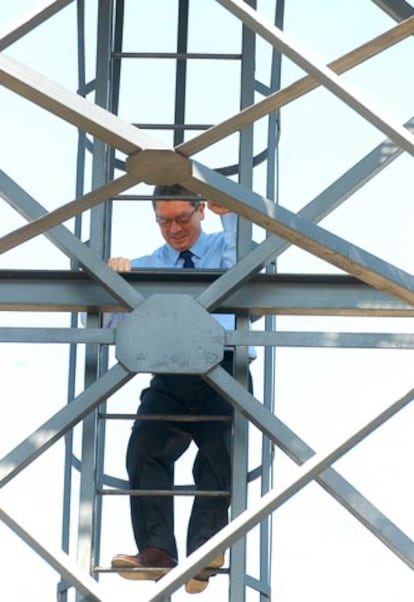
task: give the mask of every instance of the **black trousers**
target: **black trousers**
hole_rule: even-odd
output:
[[[225,400],[198,375],[155,375],[148,388],[143,390],[138,411],[138,418],[134,424],[127,449],[127,468],[131,489],[172,490],[174,482],[174,464],[194,440],[198,448],[193,468],[194,482],[198,490],[231,490],[231,445],[232,421],[190,422],[186,421],[140,420],[140,416],[151,414],[194,415],[233,415],[233,407]],[[147,546],[159,547],[177,559],[177,549],[174,531],[173,496],[130,496],[132,526],[137,546],[141,552]],[[191,553],[227,524],[230,499],[226,496],[195,496],[187,532],[187,554]],[[222,366],[232,374],[232,353],[226,353]]]

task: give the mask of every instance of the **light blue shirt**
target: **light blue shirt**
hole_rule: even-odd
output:
[[[189,249],[193,254],[193,258],[194,267],[198,269],[227,269],[233,266],[236,261],[236,250],[237,216],[234,214],[225,214],[220,217],[223,225],[223,231],[215,233],[208,234],[202,231],[198,239]],[[166,243],[150,254],[132,260],[131,263],[132,268],[183,268],[183,260],[178,258],[181,253]]]
[[[189,250],[193,253],[193,262],[196,269],[227,269],[233,266],[236,260],[237,216],[231,212],[220,216],[224,230],[216,233],[206,233],[202,231],[199,237]],[[131,268],[183,268],[183,259],[179,258],[180,252],[166,243],[150,254],[131,260]],[[212,314],[226,330],[233,330],[235,322],[233,314]],[[123,313],[105,314],[104,321],[104,327],[112,327],[129,314]]]
[[[215,233],[206,233],[202,231],[198,239],[189,249],[193,254],[193,262],[196,269],[228,269],[236,263],[237,219],[237,215],[232,213],[220,215],[223,227],[223,231]],[[178,257],[181,253],[166,243],[150,254],[131,260],[131,267],[136,269],[143,268],[183,268],[184,259]],[[128,316],[128,312],[104,313],[104,327],[113,327]],[[234,330],[235,324],[235,317],[231,314],[212,314],[225,330]],[[249,358],[253,359],[257,356],[254,347],[249,347]]]

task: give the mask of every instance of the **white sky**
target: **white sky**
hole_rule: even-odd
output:
[[[405,602],[414,585],[412,571],[315,484],[311,484],[274,515],[273,599],[279,602],[365,600]],[[333,444],[412,388],[413,351],[305,349],[280,349],[276,360],[277,410],[279,417],[317,450]],[[283,109],[280,148],[280,203],[296,212],[385,137],[327,91],[317,90]],[[0,88],[1,168],[49,210],[74,198],[77,130],[7,90]],[[403,269],[412,273],[412,159],[406,153],[323,222],[324,227]],[[62,345],[1,345],[0,375],[5,396],[0,458],[66,403],[68,349]],[[414,415],[411,405],[337,464],[342,474],[412,538],[414,532],[412,471]],[[395,23],[368,0],[313,1],[287,0],[285,30],[310,56],[326,63],[391,27]],[[54,546],[60,545],[63,448],[61,441],[4,488],[5,502],[16,518],[43,541]],[[412,117],[414,90],[412,75],[413,39],[408,39],[343,77],[382,111],[401,123]],[[70,89],[76,90],[75,2],[5,52]],[[9,602],[48,602],[55,599],[57,575],[4,525],[0,525],[2,586]],[[125,61],[123,85],[130,86],[119,107],[123,118],[134,122],[172,121],[170,89],[174,72],[173,62],[159,66]],[[223,63],[190,69],[188,121],[216,123],[238,110],[237,67]],[[126,50],[174,50],[175,33],[171,28],[176,2],[161,0],[145,3],[145,19],[135,17],[136,2],[127,2]],[[115,205],[112,253],[137,257],[160,243],[159,233],[149,224],[150,208],[126,203]],[[201,8],[208,0],[195,0],[189,51],[238,51],[238,27],[228,13],[211,1],[207,19]],[[287,318],[278,318],[279,329],[378,332],[413,332],[413,319]],[[113,553],[134,553],[127,498],[104,499],[104,526],[102,536],[102,564],[107,566]],[[42,237],[0,256],[0,268],[68,269],[68,259]],[[124,477],[124,451],[130,424],[109,425],[106,472]],[[280,272],[336,273],[337,269],[293,247],[280,257]],[[68,326],[68,316],[2,312],[1,326]],[[130,601],[149,594],[152,584],[129,582],[112,575],[101,577],[114,598]],[[0,3],[0,29],[5,29],[41,4],[36,0]],[[236,161],[235,136],[196,157],[211,167]],[[138,392],[145,379],[140,376],[110,401],[112,408],[135,411]],[[209,602],[226,599],[226,577],[217,577],[197,600]],[[25,222],[11,209],[2,205],[1,236]],[[90,2],[89,37],[88,78],[93,78],[94,13],[96,2]],[[177,501],[179,545],[182,551],[188,502]],[[294,473],[295,467],[279,453],[275,467],[276,481]],[[268,84],[269,51],[261,41],[262,55],[256,75]],[[287,60],[283,68],[283,83],[292,82],[302,73]],[[190,482],[191,452],[180,464],[178,481]],[[254,573],[257,540],[249,535],[248,568]],[[256,395],[261,399],[261,352],[254,368]],[[254,189],[263,193],[263,172],[260,168],[255,176]],[[256,151],[262,149],[263,127],[256,127]],[[273,0],[259,2],[259,9],[269,15]],[[178,602],[190,599],[181,589],[172,599]],[[205,224],[210,231],[219,225],[213,216]],[[169,134],[157,133],[151,135],[170,143]],[[77,390],[83,389],[81,369]],[[251,464],[257,459],[252,445]]]

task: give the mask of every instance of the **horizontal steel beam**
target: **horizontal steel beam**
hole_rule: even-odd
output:
[[[83,243],[63,225],[59,225],[59,219],[55,221],[58,214],[62,211],[66,212],[68,205],[61,207],[56,211],[49,212],[6,174],[0,169],[0,196],[24,218],[30,220],[29,229],[34,228],[31,234],[35,233],[36,229],[40,224],[39,233],[43,231],[46,237],[60,250],[72,259],[76,259],[87,271],[109,291],[132,308],[137,306],[142,300],[115,271],[108,267],[87,245]],[[124,180],[124,176],[86,195],[79,200],[83,204],[86,198],[100,198],[101,201],[110,198],[109,188],[113,190],[113,186],[117,186]],[[22,243],[23,239],[28,240],[24,233],[26,227],[4,236],[0,241],[0,252],[12,248],[13,237],[17,237],[14,242]],[[78,201],[69,203],[71,207],[78,205]],[[4,243],[9,239],[9,245]]]
[[[371,316],[405,317],[414,315],[414,307],[384,291],[373,288],[353,277],[344,275],[278,275],[258,274],[242,285],[214,310],[218,313],[238,313],[286,315]],[[0,270],[0,311],[16,311],[69,312],[84,311],[95,312],[126,311],[126,307],[84,272],[31,270]],[[155,294],[184,294],[197,297],[224,272],[209,270],[172,273],[166,270],[137,270],[123,275],[130,285],[146,299]]]
[[[414,334],[396,332],[392,333],[348,332],[294,331],[261,331],[257,330],[241,331],[225,330],[225,346],[263,346],[286,347],[317,348],[402,349],[414,349]],[[88,343],[112,345],[116,344],[116,329],[110,328],[83,328],[25,327],[0,327],[0,343],[69,344],[84,344]],[[186,421],[191,420],[187,416]]]

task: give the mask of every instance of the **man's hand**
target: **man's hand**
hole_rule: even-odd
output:
[[[129,259],[128,258],[120,257],[114,257],[116,258],[112,258],[108,259],[107,263],[109,267],[116,271],[121,272],[131,271],[131,263]]]
[[[231,211],[231,210],[213,201],[208,200],[207,203],[208,208],[215,213],[219,215],[221,215],[232,212]]]

